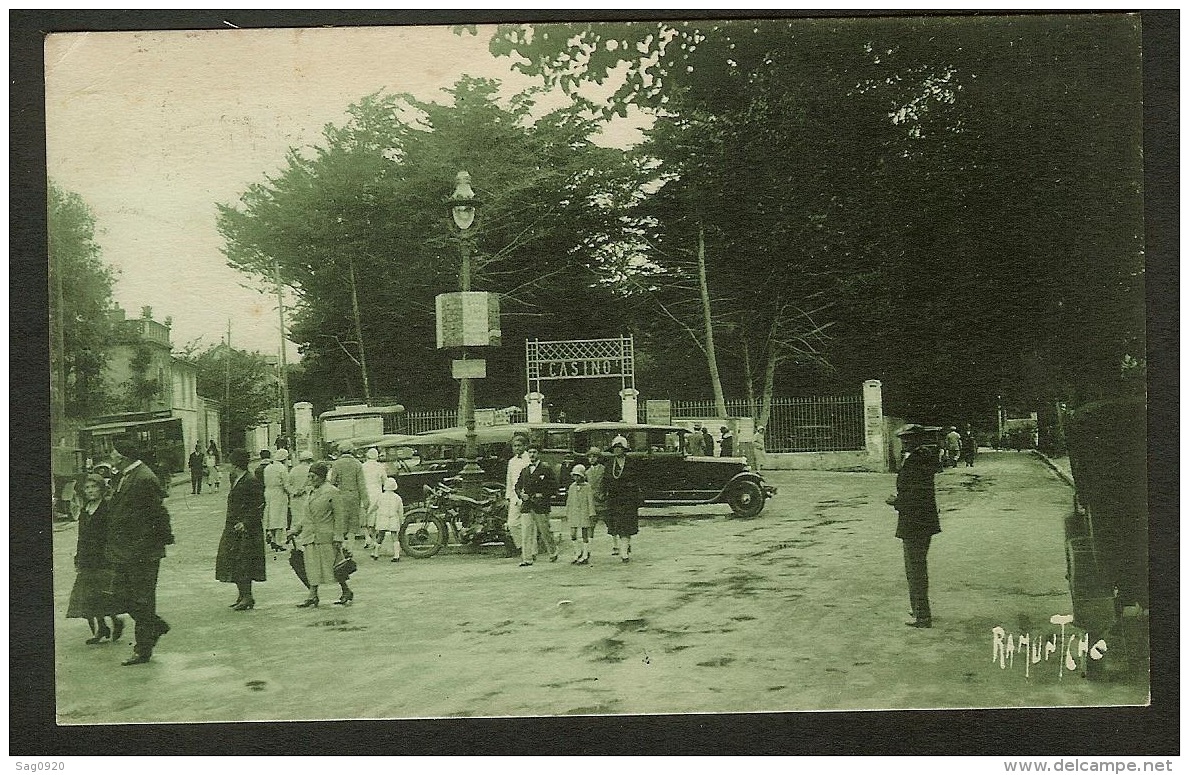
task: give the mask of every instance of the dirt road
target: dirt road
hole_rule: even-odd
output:
[[[895,516],[883,500],[894,488],[892,475],[779,471],[768,477],[781,491],[757,520],[730,519],[724,506],[646,511],[630,564],[609,556],[609,540],[600,530],[592,566],[540,562],[527,569],[495,554],[445,554],[423,561],[375,562],[360,552],[355,606],[297,610],[305,592],[282,555],[268,561],[269,581],[257,586],[255,611],[231,612],[234,587],[213,580],[213,559],[224,517],[219,494],[190,495],[177,488],[168,502],[178,540],[160,569],[159,610],[172,626],[148,665],[122,668],[132,630],[119,645],[85,646],[86,624],[63,618],[73,574],[74,526],[55,527],[56,649],[59,723],[101,723],[703,712],[1145,704],[1149,696],[1146,671],[1093,683],[1064,668],[1060,650],[1031,665],[1018,653],[1002,667],[993,657],[993,629],[1030,634],[1034,643],[1061,632],[1049,617],[1070,612],[1061,530],[1071,492],[1053,473],[1027,454],[996,453],[980,456],[977,468],[950,470],[937,478],[943,529],[929,554],[934,630],[905,628],[908,607],[900,544],[893,536]]]

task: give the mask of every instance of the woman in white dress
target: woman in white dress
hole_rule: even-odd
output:
[[[284,551],[282,540],[288,528],[288,516],[289,500],[287,487],[288,471],[285,461],[288,456],[288,451],[282,448],[275,452],[270,463],[263,470],[263,477],[265,501],[264,526],[269,544],[274,551]]]
[[[363,516],[362,523],[365,533],[365,549],[373,546],[376,542],[376,511],[380,496],[383,490],[384,481],[388,476],[386,466],[379,461],[379,454],[377,448],[369,448],[366,453],[366,460],[361,467],[361,477],[367,496],[368,507]]]

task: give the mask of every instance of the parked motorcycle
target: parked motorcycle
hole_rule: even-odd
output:
[[[475,499],[457,492],[453,486],[462,481],[457,476],[435,484],[423,485],[424,503],[407,511],[399,535],[402,553],[417,559],[427,558],[436,554],[448,543],[477,546],[503,544],[510,553],[515,550],[507,528],[508,503],[503,497],[504,487],[491,484],[483,484],[484,497]]]

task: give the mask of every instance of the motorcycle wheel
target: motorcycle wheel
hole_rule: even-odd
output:
[[[417,559],[422,559],[431,557],[440,551],[447,541],[447,528],[444,522],[436,515],[423,508],[416,508],[408,512],[399,532],[399,540],[403,553]]]

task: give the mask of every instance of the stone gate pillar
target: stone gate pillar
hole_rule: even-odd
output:
[[[534,391],[525,395],[525,399],[527,408],[527,422],[532,423],[539,423],[543,422],[543,410],[545,395],[542,393]]]
[[[313,403],[303,401],[293,404],[295,430],[293,450],[294,456],[303,451],[309,451],[317,457],[318,453],[314,450],[313,425]]]
[[[865,443],[869,468],[874,471],[883,472],[888,471],[888,459],[882,407],[882,381],[873,379],[863,382],[863,395]]]
[[[622,418],[622,422],[627,423],[638,423],[638,397],[641,393],[633,388],[626,388],[618,392],[621,398]]]

